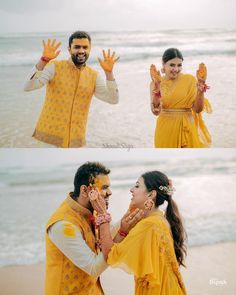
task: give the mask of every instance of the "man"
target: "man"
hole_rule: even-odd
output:
[[[92,162],[87,162],[78,169],[74,179],[74,192],[70,193],[66,199],[54,213],[49,220],[46,227],[46,278],[45,295],[75,294],[84,295],[99,295],[104,294],[99,280],[99,276],[107,267],[102,253],[97,249],[96,242],[93,212],[89,197],[89,193],[91,184],[96,187],[108,206],[109,200],[111,194],[109,176],[110,170],[100,163]],[[119,223],[111,228],[116,240],[125,232],[127,233],[142,217],[142,212],[137,211],[125,215]]]
[[[46,83],[46,93],[45,102],[39,119],[34,132],[33,137],[42,142],[60,147],[80,147],[85,145],[85,139],[88,113],[93,94],[99,99],[112,104],[117,104],[119,99],[117,85],[114,79],[113,72],[113,67],[118,58],[115,57],[115,52],[111,55],[109,48],[107,55],[103,49],[104,60],[99,59],[100,64],[104,71],[106,76],[106,86],[98,73],[87,65],[86,62],[89,56],[91,48],[91,39],[88,33],[81,31],[77,31],[70,36],[68,50],[70,54],[69,60],[64,60],[56,61],[55,59],[60,53],[59,47],[61,43],[56,44],[56,40],[48,40],[46,44],[43,40],[43,54],[30,76],[24,87],[24,91],[31,91],[43,87]]]

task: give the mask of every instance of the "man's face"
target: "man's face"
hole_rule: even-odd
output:
[[[94,180],[94,184],[98,189],[100,193],[100,194],[105,200],[106,204],[106,208],[108,209],[109,203],[109,198],[112,193],[110,189],[110,180],[108,175],[100,174],[96,176]]]
[[[71,57],[73,61],[76,66],[80,66],[84,65],[88,58],[90,53],[91,47],[89,40],[87,38],[84,38],[80,39],[73,39],[73,40],[70,47],[68,49],[71,55]]]

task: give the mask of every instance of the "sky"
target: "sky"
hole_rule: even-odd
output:
[[[19,32],[56,32],[80,30],[95,31],[145,30],[172,29],[227,28],[229,29],[236,28],[236,20],[235,16],[236,6],[236,0],[144,0],[43,0],[0,0],[0,33]]]
[[[236,149],[184,149],[184,153],[182,149],[142,149],[93,149],[58,149],[54,148],[42,149],[30,149],[26,148],[14,149],[15,148],[7,149],[2,148],[0,151],[0,167],[4,167],[8,168],[18,166],[22,167],[41,166],[52,166],[62,164],[69,164],[77,162],[96,161],[129,161],[133,162],[144,161],[152,161],[170,158],[178,160],[204,158],[236,158]]]

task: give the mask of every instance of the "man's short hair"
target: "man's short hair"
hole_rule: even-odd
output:
[[[108,175],[110,172],[111,171],[102,164],[98,162],[86,162],[86,163],[79,167],[75,175],[74,180],[74,192],[70,194],[72,198],[75,199],[79,196],[80,192],[80,187],[83,185],[89,186],[89,184],[93,184],[94,183],[94,179],[97,175],[101,174]]]
[[[70,48],[73,41],[73,39],[82,39],[84,38],[89,40],[89,43],[91,43],[91,38],[89,34],[87,32],[83,31],[77,31],[73,33],[69,38],[69,46]]]

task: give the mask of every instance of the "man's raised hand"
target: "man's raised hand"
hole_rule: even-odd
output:
[[[56,49],[60,48],[61,42],[56,43],[56,39],[55,39],[51,42],[50,38],[49,40],[48,38],[47,43],[43,40],[43,57],[46,59],[48,59],[48,61],[54,59],[59,55],[61,51]]]
[[[108,49],[108,53],[106,54],[105,50],[103,50],[103,60],[99,58],[98,59],[99,62],[101,66],[105,72],[109,72],[111,73],[113,69],[114,64],[118,61],[118,59],[120,58],[115,56],[115,52],[111,53],[113,54],[111,55],[110,49]]]

